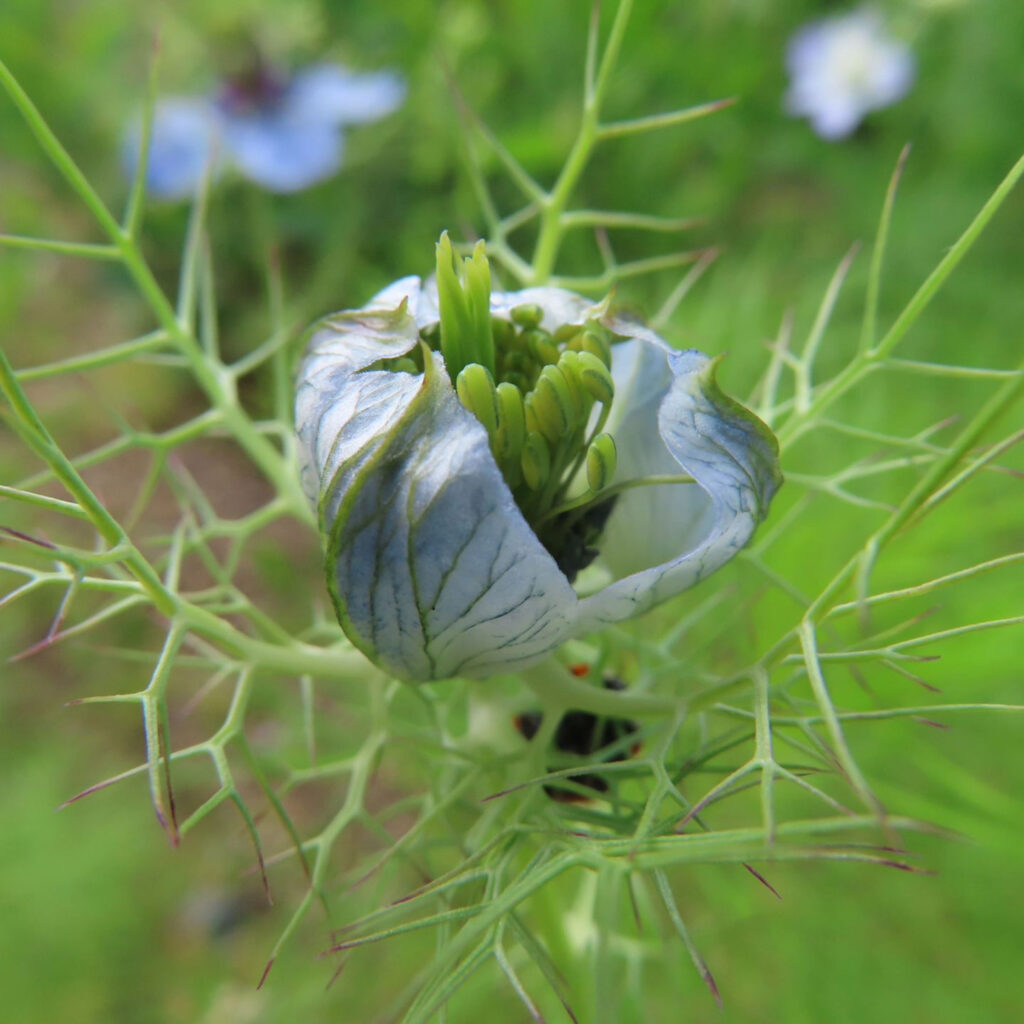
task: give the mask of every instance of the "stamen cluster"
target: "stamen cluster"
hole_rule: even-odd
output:
[[[552,332],[542,326],[543,310],[531,303],[512,308],[509,319],[490,315],[490,271],[483,242],[478,242],[471,256],[458,261],[446,233],[437,245],[437,283],[441,322],[422,337],[428,346],[441,352],[461,402],[487,430],[492,453],[528,523],[571,579],[597,555],[593,549],[615,498],[602,494],[616,472],[616,448],[612,436],[604,432],[615,390],[610,368],[614,336],[598,322],[561,325]]]

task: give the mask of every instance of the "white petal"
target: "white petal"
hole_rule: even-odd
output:
[[[439,314],[437,292],[432,279],[425,285],[419,276],[407,276],[392,283],[372,298],[365,308],[385,310],[394,309],[403,301],[407,301],[409,312],[415,318],[417,329],[422,330],[439,322]]]
[[[713,522],[713,504],[704,490],[691,484],[639,487],[621,493],[608,522],[601,543],[601,563],[609,568],[616,579],[675,558],[680,552],[693,549],[710,530]],[[663,440],[659,429],[658,412],[673,382],[666,352],[661,346],[645,341],[631,340],[613,347],[613,376],[617,389],[606,429],[614,437],[618,456],[614,483],[645,477],[681,474],[680,465]]]
[[[333,318],[314,338],[300,373],[296,413],[307,487],[318,492],[321,525],[327,539],[328,586],[346,634],[367,656],[401,678],[415,681],[459,675],[478,676],[522,667],[542,659],[565,640],[571,631],[576,603],[574,591],[525,522],[491,454],[485,429],[458,401],[438,354],[425,375],[363,369],[377,360],[409,351],[417,342],[416,322],[408,309],[390,313],[362,311]]]
[[[657,488],[657,511],[639,522],[630,519],[630,508],[636,509],[640,501],[633,495],[612,513],[618,529],[633,529],[637,533],[627,553],[629,560],[650,566],[629,574],[580,603],[580,628],[588,630],[636,615],[692,586],[728,561],[744,546],[763,517],[781,480],[777,464],[777,445],[769,430],[750,412],[721,393],[714,380],[714,363],[698,351],[673,352],[649,331],[635,328],[628,330],[645,348],[638,381],[649,383],[661,397],[652,403],[639,386],[632,389],[633,405],[622,418],[628,443],[637,444],[645,434],[658,467],[665,465],[665,452],[675,464],[675,472],[691,475],[696,484]],[[662,349],[670,379],[667,387],[653,350]],[[653,566],[648,560],[674,550],[673,556]],[[602,547],[610,552],[614,536],[606,536]],[[705,499],[690,491],[697,486],[705,493]],[[655,403],[657,427],[650,423]],[[672,500],[669,491],[684,492]]]

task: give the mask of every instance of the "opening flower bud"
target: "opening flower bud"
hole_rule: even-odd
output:
[[[437,245],[436,281],[402,278],[361,309],[336,314],[319,324],[299,373],[296,414],[304,487],[316,506],[324,541],[328,589],[345,633],[371,660],[408,681],[489,675],[536,663],[569,638],[638,614],[692,585],[729,560],[750,538],[780,482],[775,438],[755,416],[718,390],[714,362],[697,351],[676,351],[635,319],[562,289],[539,287],[493,295],[483,243],[458,260],[446,235]],[[576,592],[577,576],[597,559],[607,585],[594,592]]]

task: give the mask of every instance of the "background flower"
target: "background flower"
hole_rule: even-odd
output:
[[[159,101],[154,110],[146,181],[148,192],[160,198],[172,200],[183,199],[193,195],[208,166],[214,174],[220,169],[215,155],[221,127],[217,109],[204,98],[171,97]],[[124,163],[130,177],[138,164],[141,144],[141,127],[137,123],[130,128],[124,143]]]
[[[865,7],[847,14],[816,21],[799,30],[791,39],[787,52],[787,67],[792,79],[785,100],[786,109],[791,115],[808,117],[815,131],[824,139],[835,140],[848,136],[869,112],[892,104],[906,94],[914,78],[914,59],[908,48],[888,34],[879,13]]]
[[[225,81],[213,96],[204,97],[174,97],[159,101],[155,109],[146,184],[151,194],[164,199],[181,199],[194,193],[208,165],[214,175],[229,166],[262,187],[275,192],[296,192],[332,176],[341,165],[344,145],[343,125],[375,121],[399,108],[406,92],[403,78],[392,72],[355,73],[331,63],[310,66],[285,79],[262,65],[246,77]],[[138,165],[141,131],[134,125],[125,140],[125,167],[130,175]]]

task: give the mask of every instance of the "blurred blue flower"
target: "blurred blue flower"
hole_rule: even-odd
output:
[[[786,111],[795,116],[807,116],[817,134],[830,141],[844,138],[854,130],[868,112],[890,105],[904,96],[912,84],[915,68],[913,56],[906,46],[889,35],[880,15],[868,7],[807,24],[793,35],[787,48],[787,67],[792,81],[785,99]]]
[[[406,95],[403,78],[392,72],[355,73],[333,64],[318,64],[284,78],[262,65],[247,77],[225,81],[214,94],[206,97],[172,97],[158,101],[154,113],[146,182],[149,192],[160,199],[181,199],[194,194],[207,168],[213,177],[229,167],[271,192],[295,192],[332,176],[341,165],[344,145],[343,125],[374,121],[398,109]],[[131,175],[137,167],[141,148],[141,129],[135,124],[126,137],[123,154],[126,171]]]

